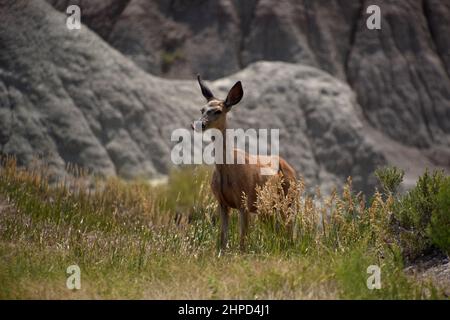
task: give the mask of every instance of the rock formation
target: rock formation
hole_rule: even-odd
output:
[[[152,177],[167,173],[170,168],[171,133],[174,128],[187,127],[198,115],[203,101],[193,77],[198,72],[211,81],[210,86],[223,98],[228,88],[238,79],[244,82],[245,97],[232,114],[232,126],[246,128],[280,128],[280,151],[311,184],[331,185],[352,175],[357,189],[370,190],[374,185],[373,171],[379,164],[392,163],[407,169],[407,181],[426,167],[450,168],[450,45],[448,41],[450,5],[437,0],[411,1],[369,1],[380,6],[382,15],[381,30],[370,30],[365,27],[368,1],[235,1],[229,0],[207,1],[172,1],[116,0],[83,2],[59,0],[0,1],[0,151],[16,155],[20,163],[29,163],[39,154],[54,169],[63,174],[67,162],[79,164],[101,174],[134,177]],[[77,3],[82,7],[82,30],[68,30],[65,25],[67,5]]]

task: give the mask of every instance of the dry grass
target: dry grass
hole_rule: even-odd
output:
[[[380,298],[394,299],[439,298],[443,295],[428,283],[407,278],[403,272],[402,258],[396,245],[392,242],[386,226],[390,218],[393,198],[376,193],[370,201],[365,201],[363,195],[353,193],[350,178],[343,188],[342,194],[321,195],[319,190],[313,195],[307,195],[302,181],[292,187],[286,198],[277,196],[281,181],[273,180],[259,192],[258,205],[260,215],[253,217],[247,253],[243,254],[238,251],[237,214],[231,220],[230,248],[226,255],[219,256],[217,248],[218,229],[216,215],[216,205],[209,190],[209,171],[203,168],[179,170],[172,174],[167,185],[153,186],[142,181],[126,182],[116,179],[100,180],[78,172],[79,176],[51,185],[44,169],[19,169],[13,159],[6,159],[0,170],[0,298],[76,299],[80,298],[171,299],[221,299],[226,298],[271,299],[318,299],[351,298],[363,299]],[[82,290],[72,291],[66,288],[66,267],[75,263],[81,267]],[[370,290],[366,288],[367,267],[373,263],[382,268],[382,290]]]

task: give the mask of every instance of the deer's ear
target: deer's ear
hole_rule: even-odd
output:
[[[214,99],[214,97],[210,89],[205,85],[200,76],[201,75],[197,75],[198,82],[200,86],[203,96],[205,97],[207,101]]]
[[[243,95],[243,90],[242,86],[241,81],[238,81],[238,82],[234,84],[232,88],[230,90],[225,101],[225,106],[228,108],[236,104],[242,99]]]

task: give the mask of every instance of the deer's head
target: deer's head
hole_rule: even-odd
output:
[[[206,104],[201,109],[201,117],[191,125],[194,130],[199,131],[203,130],[203,131],[214,128],[223,131],[226,127],[226,114],[231,110],[232,106],[238,103],[243,98],[243,91],[241,81],[236,82],[229,91],[225,100],[222,100],[215,98],[211,91],[204,83],[199,75],[197,77],[202,93],[206,100]]]

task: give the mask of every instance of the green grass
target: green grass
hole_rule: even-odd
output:
[[[117,179],[101,180],[83,176],[50,186],[43,170],[27,170],[18,168],[13,160],[7,159],[0,170],[0,299],[47,299],[114,298],[137,299],[262,299],[266,298],[285,299],[409,299],[442,298],[443,294],[430,283],[420,281],[404,275],[402,251],[391,239],[387,228],[394,199],[375,194],[370,204],[364,203],[362,195],[352,193],[350,179],[343,189],[343,193],[327,196],[306,194],[301,180],[286,199],[276,197],[279,182],[270,183],[260,193],[258,205],[260,214],[252,219],[247,251],[243,253],[238,250],[238,232],[237,213],[232,215],[230,230],[230,249],[225,253],[218,253],[218,223],[216,217],[216,205],[209,189],[210,170],[203,168],[187,168],[172,172],[167,186],[153,187],[143,182],[125,182]],[[81,290],[66,289],[67,267],[76,263],[81,268]],[[366,285],[368,265],[380,265],[382,289],[370,291]]]

